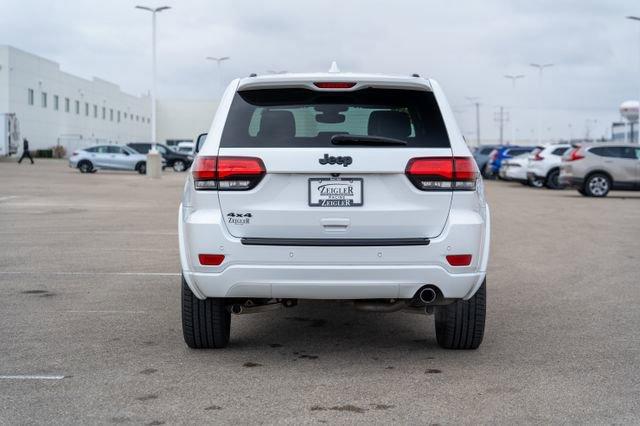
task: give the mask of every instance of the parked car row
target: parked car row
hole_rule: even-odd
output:
[[[504,180],[515,181],[538,188],[546,187],[552,189],[559,189],[568,187],[577,189],[583,196],[604,197],[612,190],[640,190],[640,145],[625,143],[605,143],[599,142],[575,145],[565,144],[549,144],[537,147],[485,146],[476,149],[474,156],[485,177],[490,178],[495,176]]]
[[[138,142],[125,145],[98,145],[77,150],[73,152],[69,159],[69,166],[77,169],[82,173],[93,173],[100,169],[111,170],[123,170],[136,171],[141,174],[146,174],[146,161],[147,155],[151,148],[152,143],[141,143]],[[179,152],[167,147],[162,144],[156,144],[156,148],[162,157],[162,168],[169,167],[173,168],[177,172],[183,172],[189,169],[193,161],[193,157],[192,153]]]

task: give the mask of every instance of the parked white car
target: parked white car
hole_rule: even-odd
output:
[[[486,295],[485,277],[489,255],[490,218],[481,177],[441,88],[435,81],[418,77],[333,73],[285,74],[236,79],[227,87],[207,136],[194,161],[179,210],[179,242],[182,273],[182,325],[185,342],[192,348],[221,348],[229,344],[231,315],[295,306],[299,299],[349,300],[356,309],[379,312],[408,311],[435,315],[436,341],[446,349],[476,349],[484,334]]]
[[[190,142],[180,142],[176,148],[175,150],[180,153],[186,154],[189,155],[193,155],[194,153],[194,143]]]
[[[545,186],[551,189],[558,189],[561,187],[559,183],[560,166],[562,161],[562,156],[571,148],[571,144],[548,144],[535,150],[529,158],[527,169],[527,178],[530,185],[539,188]]]
[[[509,159],[503,160],[499,171],[499,175],[503,180],[516,181],[527,185],[527,169],[530,153],[525,153]]]

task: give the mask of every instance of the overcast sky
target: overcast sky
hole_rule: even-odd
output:
[[[225,1],[207,0],[158,1],[4,0],[0,20],[0,44],[8,44],[59,62],[63,70],[86,77],[97,76],[119,84],[123,90],[136,94],[150,90],[150,13],[134,9],[135,4],[173,7],[158,16],[159,98],[217,99],[215,63],[204,60],[206,56],[232,56],[222,67],[222,82],[226,84],[234,77],[274,70],[305,71],[326,71],[335,59],[342,70],[409,74],[415,72],[441,81],[466,136],[475,139],[475,114],[466,97],[479,97],[481,104],[481,133],[483,138],[497,138],[499,128],[493,117],[501,105],[515,118],[518,137],[533,138],[536,121],[536,107],[539,101],[543,104],[543,135],[556,138],[584,136],[588,124],[593,135],[608,135],[611,122],[618,119],[618,104],[640,95],[640,23],[623,19],[628,15],[640,15],[640,0],[456,0],[452,1],[398,0],[381,2],[340,0]],[[532,62],[556,64],[545,71],[544,84],[540,90],[536,71],[528,65]],[[515,92],[503,74],[525,74]],[[509,137],[512,131],[507,123],[504,136]]]

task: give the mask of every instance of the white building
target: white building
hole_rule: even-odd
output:
[[[31,149],[46,149],[61,144],[69,150],[95,143],[125,143],[133,141],[149,141],[151,132],[150,115],[150,101],[148,96],[135,96],[123,93],[117,85],[95,77],[89,80],[61,71],[58,63],[43,58],[6,45],[0,45],[0,113],[15,113],[19,121],[21,136],[29,140]]]

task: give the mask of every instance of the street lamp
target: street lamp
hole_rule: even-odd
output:
[[[152,79],[151,102],[151,139],[152,146],[147,157],[147,174],[156,177],[160,177],[161,168],[160,161],[156,147],[156,86],[157,74],[156,70],[157,66],[156,55],[156,14],[161,11],[170,9],[170,6],[163,6],[154,8],[138,5],[135,8],[151,12],[152,14]]]
[[[539,73],[539,83],[538,100],[537,123],[537,142],[539,146],[541,143],[541,120],[542,98],[542,86],[543,70],[554,65],[550,63],[546,64],[541,64],[531,63],[530,66],[538,69]]]
[[[476,138],[478,148],[481,144],[480,137],[480,116],[479,109],[480,105],[478,97],[467,97],[465,98],[475,106],[476,118]]]
[[[638,129],[636,132],[636,133],[638,136],[637,140],[640,144],[640,117],[638,120]],[[628,16],[625,18],[632,20],[640,22],[640,17],[636,16]],[[631,142],[633,142],[633,133],[631,136]],[[640,97],[639,99],[639,110],[640,108]],[[626,133],[626,124],[625,126],[625,135]],[[633,129],[632,125],[631,126]],[[625,138],[626,140],[626,135]]]
[[[221,76],[221,72],[220,68],[221,62],[225,61],[230,59],[230,57],[226,56],[222,57],[206,57],[207,60],[211,60],[216,62],[217,64],[217,90],[219,94],[221,91],[221,82],[220,84]]]
[[[511,114],[511,143],[515,145],[515,122],[514,113],[516,97],[516,81],[525,77],[524,75],[504,75],[504,77],[511,80],[513,89],[513,102]]]

